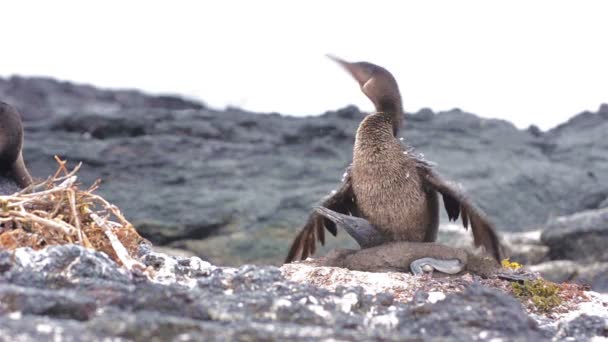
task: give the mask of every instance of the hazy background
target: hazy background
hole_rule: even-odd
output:
[[[606,22],[608,3],[600,1],[486,1],[303,1],[298,3],[287,1],[17,1],[3,3],[0,24],[1,40],[0,75],[39,75],[115,88],[137,88],[156,93],[175,93],[197,98],[214,107],[236,106],[255,111],[302,115],[314,115],[352,103],[367,111],[371,106],[347,75],[323,56],[328,52],[350,60],[368,60],[386,67],[398,78],[407,111],[414,111],[422,107],[443,110],[457,107],[485,117],[505,118],[522,128],[533,123],[547,129],[584,110],[593,110],[607,100],[608,55]]]

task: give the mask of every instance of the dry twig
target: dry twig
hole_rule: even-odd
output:
[[[92,193],[99,187],[99,180],[86,190],[80,190],[76,175],[82,164],[79,164],[69,172],[66,166],[66,162],[56,157],[59,167],[55,174],[42,182],[34,184],[12,195],[0,197],[0,248],[11,249],[28,246],[37,249],[52,244],[76,243],[105,252],[115,261],[130,270],[144,266],[134,259],[139,245],[144,240],[124,217],[118,208],[108,202],[100,196]]]

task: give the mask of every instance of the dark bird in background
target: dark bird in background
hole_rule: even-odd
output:
[[[365,219],[389,241],[432,242],[436,240],[439,221],[439,207],[438,196],[441,195],[450,221],[454,221],[461,217],[464,228],[471,226],[476,246],[482,246],[498,263],[503,257],[503,250],[494,227],[482,212],[464,194],[458,186],[453,185],[441,177],[433,168],[431,164],[415,154],[396,137],[403,120],[402,100],[396,80],[386,69],[368,62],[350,63],[336,57],[328,56],[342,66],[359,84],[362,91],[373,103],[376,111],[364,118],[357,130],[353,154],[353,162],[346,171],[341,187],[322,202],[321,206],[336,212]],[[287,256],[286,262],[307,258],[315,252],[316,241],[325,242],[325,229],[335,236],[337,232],[336,224],[316,211],[311,215],[294,240]]]
[[[5,195],[13,193],[28,186],[32,183],[32,179],[25,165],[22,152],[23,138],[23,129],[20,115],[16,109],[5,103],[0,101],[0,193]]]

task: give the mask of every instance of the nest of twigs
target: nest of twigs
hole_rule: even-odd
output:
[[[43,182],[34,184],[23,190],[14,194],[0,197],[0,249],[13,249],[21,247],[30,247],[34,249],[40,249],[46,246],[73,243],[104,252],[116,262],[130,269],[140,264],[132,258],[137,255],[138,246],[145,240],[137,233],[132,224],[125,219],[118,208],[93,192],[99,187],[99,180],[85,190],[80,190],[76,175],[81,165],[81,163],[69,172],[65,166],[66,162],[56,157],[59,167],[56,173]]]

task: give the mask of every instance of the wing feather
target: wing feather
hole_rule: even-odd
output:
[[[463,227],[468,228],[469,224],[471,225],[475,246],[483,246],[486,252],[493,256],[499,263],[504,257],[504,248],[501,244],[498,235],[494,226],[481,209],[476,206],[464,193],[460,188],[445,180],[428,165],[421,163],[418,170],[423,174],[423,178],[426,182],[426,184],[434,189],[442,195],[446,211],[450,220],[457,220],[459,213],[462,218]]]
[[[317,239],[323,246],[325,242],[325,229],[335,236],[337,235],[337,229],[334,223],[315,212],[312,212],[307,221],[293,241],[285,261],[287,263],[297,260],[303,260],[315,253]],[[342,184],[338,190],[333,193],[322,202],[321,206],[343,214],[354,214],[356,211],[356,203],[352,187],[352,183],[349,166],[344,176]]]

